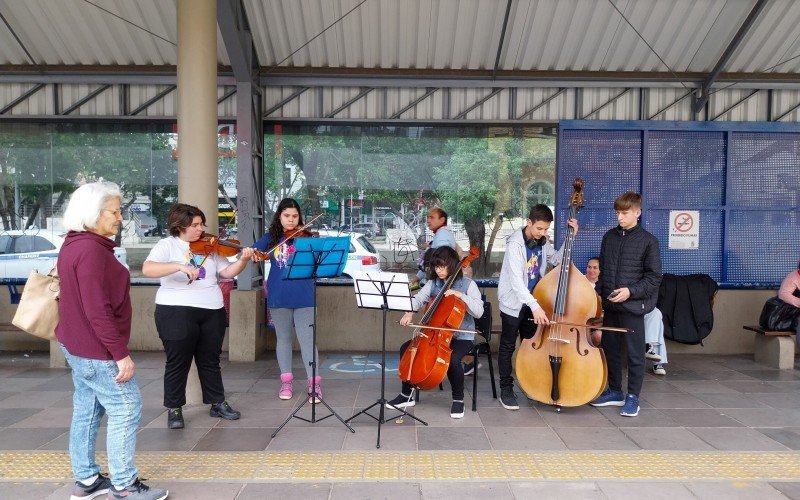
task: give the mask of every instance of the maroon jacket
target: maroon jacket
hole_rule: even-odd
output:
[[[64,345],[70,354],[83,358],[119,361],[129,355],[127,346],[130,336],[132,312],[130,296],[130,272],[114,258],[114,241],[91,232],[69,232],[59,252],[57,266],[60,279],[60,293],[59,304],[60,320],[55,332],[58,341]]]

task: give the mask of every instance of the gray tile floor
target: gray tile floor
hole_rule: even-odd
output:
[[[560,451],[583,450],[668,450],[779,451],[800,450],[800,367],[787,371],[773,370],[754,363],[750,356],[672,355],[664,378],[647,373],[641,396],[642,408],[638,418],[619,417],[617,408],[574,407],[557,413],[550,407],[521,398],[522,408],[515,412],[504,410],[492,396],[486,365],[479,370],[478,412],[470,412],[471,396],[466,396],[467,412],[462,420],[449,418],[450,390],[425,392],[413,413],[429,423],[426,427],[407,417],[401,425],[391,421],[382,427],[382,450],[497,450]],[[271,354],[253,363],[224,362],[223,375],[230,403],[243,414],[240,420],[231,422],[209,417],[207,406],[185,408],[186,430],[168,431],[162,400],[163,352],[136,352],[137,378],[143,394],[144,408],[137,449],[143,451],[302,451],[375,450],[376,424],[364,415],[352,421],[357,433],[351,434],[336,418],[329,418],[313,425],[294,418],[274,439],[269,436],[299,402],[301,384],[295,383],[297,397],[290,402],[277,399],[278,367]],[[511,482],[331,483],[171,483],[171,498],[438,498],[642,498],[642,484],[619,481],[587,482]],[[0,353],[0,450],[67,450],[72,382],[67,369],[48,369],[46,353]],[[321,360],[324,398],[345,419],[375,401],[380,395],[379,354],[323,353]],[[705,482],[647,482],[647,496],[658,498],[800,498],[800,476],[796,482],[755,483]],[[66,498],[71,483],[4,483],[0,477],[0,498]],[[396,355],[387,360],[387,398],[397,394]],[[104,433],[98,440],[98,451],[104,451]],[[294,371],[299,376],[304,372],[298,359]],[[307,404],[300,414],[309,417],[310,410]],[[318,416],[328,413],[320,406]]]

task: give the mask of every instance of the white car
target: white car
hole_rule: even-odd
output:
[[[353,271],[370,271],[368,272],[380,271],[380,257],[378,252],[368,240],[364,234],[359,233],[339,232],[335,230],[324,229],[319,231],[321,237],[350,236],[350,243],[347,261],[343,273],[347,277],[352,277]],[[265,276],[269,275],[270,261],[265,261]]]
[[[320,237],[350,236],[350,244],[347,263],[342,273],[352,278],[352,271],[380,271],[380,257],[378,252],[369,241],[365,234],[355,232],[351,233],[343,232],[341,233],[334,230],[319,230]]]
[[[63,236],[46,229],[29,229],[27,230],[12,230],[0,232],[0,279],[27,279],[30,273],[34,269],[41,273],[48,273],[56,261],[58,253],[64,241]],[[117,260],[127,268],[127,251],[121,247],[114,247],[114,253]]]

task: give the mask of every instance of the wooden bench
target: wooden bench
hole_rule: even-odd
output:
[[[742,329],[754,332],[754,358],[756,362],[780,369],[793,369],[794,365],[795,351],[795,333],[792,331],[776,331],[766,330],[759,326],[751,326],[745,325]]]

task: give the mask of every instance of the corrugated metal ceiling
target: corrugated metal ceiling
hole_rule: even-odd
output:
[[[493,69],[507,2],[491,0],[368,0],[362,4],[360,0],[244,0],[262,66],[354,68]],[[498,70],[710,72],[757,0],[613,0],[627,22],[608,0],[513,0]],[[771,0],[725,71],[760,72],[800,52],[800,2],[789,0]],[[800,71],[800,59],[776,68],[780,73]],[[335,22],[353,8],[353,12]]]
[[[489,70],[494,69],[507,2],[492,0],[243,0],[261,67],[272,67],[449,70]],[[510,71],[575,71],[710,72],[757,0],[513,0],[498,69]],[[0,0],[0,11],[8,25],[0,24],[0,65],[176,65],[176,0]],[[793,0],[770,0],[724,71],[800,73],[800,41],[800,2]],[[222,39],[218,36],[218,56],[221,66],[230,64]],[[11,33],[13,29],[32,61]]]

